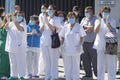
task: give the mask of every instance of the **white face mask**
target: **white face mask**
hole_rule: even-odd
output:
[[[5,12],[4,13],[3,11],[2,16],[5,16]]]
[[[74,12],[77,17],[79,13],[75,11]]]
[[[103,12],[102,17],[103,15],[104,20],[105,19],[109,17],[109,13]]]

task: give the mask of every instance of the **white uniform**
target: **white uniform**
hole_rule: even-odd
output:
[[[105,49],[106,51],[105,45],[106,47],[105,35],[109,30],[103,19],[101,19],[100,31],[97,33],[96,38],[94,44],[94,48],[97,49],[97,53],[98,57],[97,56],[98,60],[97,58],[98,64],[97,62],[98,69],[98,73],[97,77],[98,75],[98,80],[106,80],[104,79],[105,67],[106,61],[107,59],[108,71],[108,80],[115,80],[116,70],[116,55],[111,55],[105,54]],[[112,26],[112,27],[116,28],[116,24],[115,20],[114,20],[110,18],[109,21]],[[98,25],[99,25],[100,21],[98,20],[96,20],[95,25],[95,30]]]
[[[76,23],[71,31],[70,26],[70,24],[66,24],[64,28],[62,29],[60,33],[60,37],[63,37],[64,39],[64,44],[63,42],[64,48],[64,64],[65,70],[66,80],[79,80],[79,76],[80,66],[79,68],[80,62],[80,55],[81,47],[80,38],[85,36],[86,34],[83,28],[83,27],[80,26],[80,24]]]
[[[26,24],[22,22],[22,23],[19,24],[24,28],[25,31],[22,32],[18,31],[18,30],[15,25],[14,22],[10,22],[9,25],[9,27],[6,40],[6,45],[5,49],[8,53],[9,51],[10,65],[11,71],[10,75],[13,77],[17,77],[19,74],[19,77],[23,77],[25,76],[26,68],[26,54],[25,56],[26,52],[26,42],[27,44],[26,39],[26,35],[27,37],[26,32]]]
[[[58,49],[60,48],[54,49],[51,48],[51,41],[52,43],[51,38],[52,33],[48,26],[44,25],[44,32],[42,33],[41,40],[41,52],[42,52],[45,65],[45,80],[50,79],[50,78],[53,79],[55,78],[56,80],[58,77],[58,60],[59,56]],[[49,23],[54,26],[59,27],[60,23],[58,18],[55,16],[49,20]]]
[[[39,73],[40,75],[44,74],[44,70],[45,72],[44,67],[44,65],[43,54],[40,49],[39,63],[38,75]],[[39,25],[41,28],[44,24],[43,23],[43,16],[44,16],[42,12],[39,16]]]

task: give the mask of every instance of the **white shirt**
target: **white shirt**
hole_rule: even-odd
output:
[[[10,22],[8,26],[9,26],[8,33],[7,31],[6,45],[5,50],[9,52],[16,53],[19,51],[21,50],[19,49],[25,50],[27,45],[27,40],[26,42],[27,37],[26,30],[26,24],[23,22],[20,23],[20,27],[21,25],[24,29],[24,31],[22,32],[18,31],[18,30],[15,25],[14,22]]]
[[[100,23],[101,23],[99,32],[97,33],[96,37],[93,48],[97,49],[98,50],[105,50],[106,49],[105,46],[106,46],[105,35],[108,31],[109,33],[109,30],[106,24],[102,18],[101,21],[97,19],[95,22],[95,30],[97,28]],[[116,28],[116,21],[111,18],[107,21],[111,24],[111,26],[114,28]]]
[[[65,24],[65,25],[62,29],[60,33],[60,37],[63,37],[64,39],[64,44],[63,42],[64,47],[64,51],[65,53],[63,54],[70,56],[79,55],[80,53],[81,43],[80,42],[80,38],[85,36],[86,34],[86,33],[83,28],[84,27],[80,26],[81,25],[77,23],[76,22],[74,26],[71,31],[70,26],[70,24]]]
[[[44,16],[42,12],[39,16],[39,25],[40,27],[44,25],[43,22],[43,18]]]
[[[0,16],[0,25],[2,22],[2,20]]]
[[[51,46],[51,41],[52,43],[51,38],[52,32],[46,24],[44,24],[44,30],[41,37],[41,46]],[[60,27],[60,22],[58,18],[59,17],[54,16],[54,17],[50,19],[48,17],[49,23],[53,26],[61,28]],[[41,22],[41,24],[42,24],[42,23]]]

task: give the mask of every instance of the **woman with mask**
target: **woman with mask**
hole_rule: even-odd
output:
[[[41,7],[41,12],[39,16],[39,25],[40,27],[44,26],[43,21],[44,14],[45,16],[46,14],[47,7],[44,3]],[[38,71],[39,69],[38,74],[43,75],[44,75],[45,69],[44,71],[44,66],[43,53],[41,51],[40,49],[40,52],[39,63],[39,67]]]
[[[16,78],[20,78],[20,80],[24,80],[24,78],[26,71],[26,55],[25,57],[26,53],[26,36],[27,38],[26,33],[26,24],[24,22],[24,14],[23,12],[19,12],[14,14],[16,15],[14,17],[13,15],[13,20],[5,25],[5,27],[8,32],[7,31],[6,45],[5,50],[9,53],[10,65],[10,71],[11,69],[10,74],[10,76],[8,80],[16,80]]]
[[[29,23],[27,27],[27,50],[28,48],[27,53],[27,73],[29,78],[39,78],[38,73],[38,66],[40,51],[40,39],[41,33],[39,29],[40,28],[38,24],[38,16],[36,15],[34,15],[30,17],[30,19]]]
[[[61,23],[61,27],[63,27],[65,22],[65,13],[62,11],[57,11],[58,18],[59,18]]]
[[[107,50],[106,45],[106,41],[105,37],[106,33],[107,33],[112,30],[116,28],[116,22],[115,20],[111,18],[110,14],[111,10],[110,7],[105,6],[105,7],[102,8],[99,15],[99,19],[97,21],[96,19],[94,31],[96,34],[96,38],[94,44],[94,48],[97,49],[97,68],[98,72],[97,76],[98,80],[105,80],[104,77],[105,77],[104,72],[105,74],[105,70],[106,60],[107,62],[108,76],[108,80],[115,80],[116,70],[116,55],[112,55],[109,53],[105,54],[106,52],[106,48]]]
[[[80,69],[79,65],[80,67],[80,53],[81,49],[80,51],[82,44],[83,46],[84,41],[84,37],[86,34],[83,28],[84,27],[81,27],[79,23],[76,22],[76,16],[73,12],[69,12],[67,16],[68,24],[65,24],[60,33],[61,43],[63,43],[64,47],[64,54],[63,52],[64,58],[63,56],[64,60],[64,64],[65,70],[66,80],[80,80],[79,77],[79,73]]]
[[[0,80],[3,79],[7,79],[10,75],[10,66],[9,59],[8,52],[5,51],[5,47],[6,41],[7,32],[5,28],[4,27],[7,22],[10,22],[11,18],[11,14],[7,14],[3,19],[3,20],[0,26]]]
[[[60,48],[52,49],[54,48],[51,48],[52,43],[50,42],[52,42],[51,37],[53,31],[54,33],[55,29],[57,32],[60,27],[60,22],[59,18],[55,16],[56,12],[56,7],[52,5],[51,4],[48,8],[47,13],[48,16],[44,15],[43,21],[42,25],[43,23],[43,26],[41,26],[40,30],[43,32],[41,38],[41,51],[43,55],[43,58],[45,66],[45,80],[51,80],[49,79],[53,80],[57,80],[58,78],[58,63],[59,53],[58,49]]]

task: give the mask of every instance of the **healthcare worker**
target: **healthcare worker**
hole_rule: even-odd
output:
[[[68,22],[68,24],[65,24],[60,33],[61,42],[63,43],[64,47],[64,54],[63,52],[64,58],[63,56],[64,60],[64,64],[65,70],[66,80],[80,80],[79,76],[80,66],[79,68],[80,64],[80,56],[81,46],[82,46],[84,42],[84,38],[86,34],[86,33],[82,26],[80,26],[80,24],[76,22],[76,16],[73,12],[69,12],[67,16]]]
[[[40,49],[39,63],[38,74],[40,75],[44,75],[45,74],[44,65],[43,54]],[[41,28],[44,24],[43,25],[43,20],[44,14],[46,14],[47,7],[44,3],[41,7],[41,12],[39,16],[39,25]]]
[[[59,55],[58,48],[55,49],[51,48],[51,41],[52,43],[51,38],[52,32],[54,32],[56,28],[56,32],[60,27],[58,26],[60,26],[60,22],[59,18],[55,16],[56,11],[56,7],[52,5],[51,4],[48,8],[47,12],[48,16],[47,18],[45,14],[43,20],[44,21],[43,24],[45,25],[41,26],[41,30],[43,33],[42,32],[41,43],[41,53],[42,51],[45,67],[45,80],[54,80],[58,79],[58,61]]]
[[[10,75],[10,68],[9,57],[8,52],[5,51],[5,47],[6,41],[7,32],[5,28],[4,29],[5,24],[9,21],[10,17],[11,16],[7,14],[3,19],[3,20],[0,26],[0,80],[3,79],[7,79]],[[1,11],[1,7],[0,10]],[[2,12],[0,12],[0,13],[1,13]]]
[[[40,28],[38,22],[38,16],[36,15],[32,15],[30,18],[30,20],[27,27],[27,73],[29,78],[39,78],[38,73],[38,66],[40,51],[40,39],[41,33],[39,29]]]
[[[105,6],[105,7],[102,8],[99,15],[99,19],[97,20],[96,20],[95,24],[95,28],[94,30],[97,35],[96,34],[96,38],[94,44],[94,48],[97,49],[97,56],[98,54],[97,59],[97,68],[98,72],[97,76],[98,80],[105,80],[105,66],[107,61],[108,76],[108,80],[115,80],[116,70],[116,55],[105,54],[106,49],[106,45],[105,34],[111,30],[111,29],[115,29],[116,27],[116,22],[115,20],[111,18],[110,14],[111,10],[110,7]]]
[[[26,71],[26,43],[27,45],[26,37],[27,39],[26,32],[26,28],[27,28],[25,23],[24,22],[24,14],[23,12],[19,12],[14,15],[16,16],[13,16],[13,21],[6,24],[5,27],[6,28],[8,32],[7,31],[6,46],[5,50],[8,52],[9,52],[10,66],[10,72],[11,70],[10,74],[10,78],[7,80],[16,80],[16,78],[20,78],[20,80],[24,80],[24,78]]]

